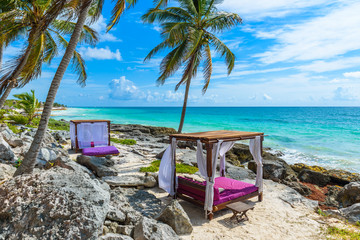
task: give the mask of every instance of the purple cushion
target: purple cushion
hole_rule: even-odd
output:
[[[214,206],[218,205],[225,202],[247,195],[254,192],[258,190],[258,189],[255,185],[224,177],[215,178],[214,193]],[[198,200],[204,202],[205,198],[205,192],[197,190],[187,185],[184,185],[179,182],[177,191],[180,193],[185,194]],[[206,181],[202,182],[195,181],[191,179],[182,177],[178,177],[197,184],[204,187],[205,191]],[[219,188],[226,189],[219,194]]]
[[[100,147],[86,148],[82,150],[83,155],[91,156],[104,155],[118,154],[119,152],[117,148],[113,146],[107,146],[105,147]]]
[[[219,178],[215,178],[215,187],[226,189],[220,193],[220,198],[217,200],[214,199],[214,206],[218,205],[225,202],[241,197],[252,193],[258,190],[258,189],[259,188],[252,184],[232,179],[224,177],[217,177]]]

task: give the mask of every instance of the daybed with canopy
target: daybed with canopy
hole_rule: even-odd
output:
[[[259,201],[262,201],[263,191],[262,145],[264,138],[264,134],[256,132],[229,131],[222,130],[220,131],[202,132],[170,135],[170,145],[165,151],[161,161],[159,172],[159,186],[175,198],[178,197],[204,207],[206,216],[211,220],[214,212],[224,209],[229,204],[234,202],[243,201],[257,196]],[[255,184],[247,183],[225,177],[225,154],[234,146],[235,142],[240,140],[250,140],[249,147],[252,155],[257,165],[257,174]],[[188,141],[197,142],[197,151],[196,155],[198,167],[201,174],[207,181],[202,182],[196,181],[188,178],[180,177],[176,177],[176,151],[177,141]],[[220,160],[220,177],[215,178],[218,157]],[[203,154],[203,144],[205,144],[206,154],[205,158]]]
[[[71,148],[77,152],[82,151],[83,155],[95,156],[118,155],[119,153],[116,147],[110,145],[110,120],[70,120],[70,126]]]

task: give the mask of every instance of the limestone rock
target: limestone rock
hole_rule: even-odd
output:
[[[126,218],[126,215],[119,209],[114,207],[110,207],[110,208],[107,214],[106,218],[110,220],[115,221],[122,223],[125,222]]]
[[[232,179],[239,180],[250,179],[254,179],[256,178],[256,174],[254,174],[251,170],[240,167],[232,166],[234,165],[227,164],[226,168],[227,176],[228,177]]]
[[[340,209],[340,211],[344,216],[347,219],[351,222],[355,223],[356,222],[360,222],[360,203],[357,203],[349,207]]]
[[[279,182],[284,179],[287,178],[295,178],[296,180],[296,174],[291,168],[285,161],[281,159],[276,159],[278,160],[263,160],[263,177],[266,179],[270,179],[274,181]],[[255,174],[256,172],[257,166],[255,162],[256,161],[250,161],[248,164],[248,168],[254,172]]]
[[[46,162],[55,160],[57,157],[57,155],[53,149],[49,148],[41,148],[37,157],[37,165],[40,166],[45,166]]]
[[[174,200],[166,207],[165,208],[156,219],[167,224],[172,227],[175,232],[179,235],[186,234],[190,234],[193,230],[193,228],[190,220],[188,216],[182,207],[177,200]]]
[[[134,239],[130,237],[125,235],[112,233],[107,233],[107,234],[100,237],[99,239],[102,240],[132,240]]]
[[[306,169],[300,172],[298,176],[301,181],[318,185],[318,186],[323,187],[330,183],[331,179],[330,176],[325,173],[318,172]]]
[[[58,167],[54,167],[49,170],[30,175],[23,175],[11,179],[0,186],[0,239],[93,239],[97,239],[102,227],[108,208],[110,196],[109,195],[109,187],[105,184],[101,184],[98,180],[90,178],[87,174],[80,172]]]
[[[67,143],[67,140],[71,139],[70,138],[70,132],[68,131],[54,131],[53,133],[52,131],[52,136],[61,144]]]
[[[106,182],[111,186],[134,187],[142,186],[149,187],[153,187],[157,184],[156,180],[153,176],[133,175],[121,175],[117,176],[106,176],[101,179]]]
[[[353,182],[344,186],[342,190],[338,193],[337,200],[341,203],[343,207],[347,207],[352,205],[356,203],[360,203],[360,182]]]
[[[11,165],[7,164],[0,163],[0,182],[1,182],[6,179],[8,179],[12,177],[16,170],[16,168]]]
[[[156,221],[156,220],[145,217],[143,217],[136,225],[134,231],[134,239],[137,240],[175,240],[179,239],[179,238],[174,231],[169,225],[162,223]]]
[[[16,159],[17,161],[16,157],[9,144],[5,141],[1,135],[0,136],[0,160],[14,162]]]
[[[82,155],[78,155],[77,158],[77,162],[93,171],[99,177],[112,176],[116,176],[118,173],[114,170],[108,167],[115,165],[113,160],[101,157],[88,156]]]

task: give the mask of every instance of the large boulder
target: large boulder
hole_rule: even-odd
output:
[[[109,234],[104,235],[99,238],[99,240],[132,240],[134,239],[130,237],[125,235],[112,233],[107,233]]]
[[[286,179],[291,179],[296,181],[296,174],[291,168],[285,161],[281,159],[276,159],[278,160],[263,160],[263,177],[266,179],[270,179],[274,181],[279,182]],[[248,164],[248,168],[254,172],[255,174],[257,170],[257,166],[255,161],[250,161]]]
[[[142,219],[135,225],[134,234],[134,239],[137,240],[175,240],[179,239],[179,238],[171,227],[168,225],[146,217],[142,217]]]
[[[70,139],[70,133],[71,132],[67,131],[61,130],[63,131],[56,131],[52,132],[52,136],[61,144],[65,144],[68,142],[66,141]]]
[[[337,196],[337,200],[341,203],[343,207],[347,207],[352,205],[356,203],[360,203],[360,182],[353,182],[344,186],[338,194]]]
[[[74,171],[67,169],[58,167],[54,167],[49,170],[40,172],[36,174],[19,176],[11,179],[0,186],[0,239],[92,239],[96,240],[101,232],[103,223],[107,214],[110,197],[109,192],[109,187],[105,184],[101,184],[97,179],[92,179],[86,174],[81,171]]]
[[[103,180],[111,186],[132,187],[144,186],[145,187],[155,187],[157,183],[155,178],[153,176],[135,175],[121,175],[117,176],[106,176],[101,179]]]
[[[37,157],[37,166],[41,166],[41,167],[45,166],[47,162],[55,160],[57,157],[57,155],[55,151],[51,148],[41,148]]]
[[[323,187],[330,183],[331,181],[331,179],[329,175],[325,173],[314,171],[308,169],[304,169],[299,173],[298,178],[303,182],[310,183]]]
[[[12,177],[16,170],[16,168],[11,165],[7,164],[0,163],[0,184],[3,181]]]
[[[349,207],[340,209],[341,214],[348,220],[353,223],[360,222],[360,203],[355,203],[357,204],[352,205]]]
[[[188,216],[182,207],[177,200],[173,200],[168,206],[166,206],[156,219],[167,224],[172,227],[175,232],[180,235],[185,234],[190,234],[193,230],[193,228],[190,220]]]
[[[0,161],[6,161],[15,162],[15,160],[17,160],[15,155],[10,146],[4,139],[0,134]]]
[[[230,164],[226,164],[226,167],[227,177],[232,178],[230,179],[241,180],[239,181],[246,179],[254,179],[256,178],[256,174],[252,171],[248,169],[241,167],[237,167]]]
[[[78,155],[77,158],[77,162],[93,171],[98,177],[112,176],[116,176],[118,173],[114,170],[109,167],[114,166],[115,162],[111,159],[106,158],[102,157],[88,156],[82,155]]]

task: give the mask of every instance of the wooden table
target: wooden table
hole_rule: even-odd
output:
[[[246,214],[247,211],[252,210],[254,209],[255,205],[255,203],[236,202],[234,203],[233,203],[226,205],[226,207],[233,211],[233,215],[231,218],[231,219],[235,219],[239,222],[244,221],[249,219],[247,215]]]

